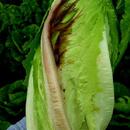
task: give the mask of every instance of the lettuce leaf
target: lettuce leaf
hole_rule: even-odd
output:
[[[45,84],[44,77],[42,71],[43,73],[43,67],[41,61],[41,53],[40,48],[38,48],[34,57],[33,64],[30,73],[29,83],[28,88],[26,107],[27,123],[27,129],[30,130],[40,130],[38,129],[45,130],[53,130],[51,124],[50,126],[50,121],[47,113],[48,113],[47,107],[47,103],[45,91]]]
[[[65,99],[67,115],[72,128],[72,129],[77,130],[82,130],[86,129],[93,130],[102,130],[106,129],[107,125],[108,124],[112,114],[113,104],[114,100],[113,91],[112,74],[109,56],[108,48],[108,44],[110,44],[110,28],[108,22],[107,11],[102,7],[105,6],[105,1],[103,4],[99,2],[91,0],[87,2],[82,0],[77,4],[77,8],[80,8],[79,13],[81,10],[81,15],[73,25],[71,34],[68,36],[68,40],[66,44],[66,51],[62,57],[61,66],[59,69],[61,77],[62,84],[65,90]],[[62,49],[62,44],[61,47]]]

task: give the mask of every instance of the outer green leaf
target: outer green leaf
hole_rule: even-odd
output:
[[[36,53],[34,58],[33,63],[30,74],[28,90],[27,96],[28,95],[26,108],[27,120],[27,129],[30,130],[53,130],[51,124],[50,126],[50,121],[48,115],[47,105],[47,101],[45,91],[45,82],[44,77],[42,72],[43,72],[42,66],[41,63],[41,56],[40,49],[39,47]]]

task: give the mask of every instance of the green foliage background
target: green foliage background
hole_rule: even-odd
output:
[[[42,20],[52,0],[0,0],[0,130],[6,130],[9,125],[15,123],[25,115],[25,107],[27,84],[27,80],[29,71],[31,64],[32,59],[40,39],[40,33],[42,25]],[[115,96],[115,107],[113,116],[111,121],[108,127],[108,130],[123,129],[125,130],[130,129],[130,66],[130,42],[127,47],[122,45],[126,50],[120,63],[116,67],[113,76],[114,76]],[[122,24],[122,20],[125,16],[124,15],[126,6],[125,2],[130,0],[113,0],[113,4],[118,19],[120,39],[125,38],[125,36],[130,37],[130,24],[126,25],[121,28]],[[124,35],[121,35],[122,30],[127,28],[127,33],[124,33]],[[129,13],[130,15],[130,10]]]

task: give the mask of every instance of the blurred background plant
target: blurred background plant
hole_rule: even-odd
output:
[[[42,22],[42,19],[50,4],[53,0],[0,0],[0,130],[6,130],[9,125],[16,122],[20,119],[25,115],[25,107],[26,95],[27,85],[26,80],[24,80],[28,78],[29,69],[31,65],[31,60],[38,44],[37,38],[41,39],[40,38],[40,26]],[[125,47],[125,53],[122,58],[118,65],[115,69],[114,74],[115,103],[115,107],[113,116],[111,121],[108,127],[108,130],[123,129],[125,130],[130,129],[130,42]],[[126,5],[126,1],[128,2],[129,0],[113,0],[113,3],[118,20],[119,28],[120,40],[122,36],[120,27],[122,23],[121,21],[124,17]],[[126,26],[127,30],[127,36],[130,36],[130,26],[129,24]],[[130,39],[127,40],[130,41]],[[130,10],[129,13],[130,15]]]
[[[37,34],[41,24],[43,16],[44,16],[47,9],[49,5],[49,1],[45,0],[0,0],[0,130],[5,130],[10,124],[14,123],[20,119],[25,115],[25,107],[26,95],[27,85],[24,81],[28,71],[29,65],[31,65],[31,58],[33,57],[33,53],[32,53],[36,48],[36,44],[35,46],[34,42],[38,43],[40,42],[34,41],[36,34]]]

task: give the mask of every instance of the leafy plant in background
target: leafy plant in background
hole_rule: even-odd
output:
[[[130,128],[130,120],[129,116],[130,114],[128,108],[129,110],[129,102],[128,100],[130,96],[130,87],[129,89],[130,84],[129,80],[130,72],[129,74],[130,69],[129,67],[130,61],[129,56],[130,58],[129,52],[130,46],[129,42],[130,30],[130,8],[130,1],[128,0],[115,0],[117,1],[113,1],[113,3],[118,21],[119,42],[118,50],[120,51],[118,53],[119,55],[116,62],[114,74],[114,78],[115,84],[114,83],[115,92],[115,107],[113,117],[108,128],[109,129],[126,129],[126,130]],[[123,57],[122,61],[121,59]],[[126,113],[124,112],[125,110],[126,112]],[[124,55],[124,57],[122,56]],[[124,54],[125,53],[125,56]],[[120,64],[119,63],[120,61]]]
[[[44,0],[16,0],[18,1],[12,0],[1,0],[0,7],[0,60],[1,58],[0,67],[0,73],[1,71],[0,80],[0,87],[1,85],[0,94],[0,129],[4,130],[12,123],[16,122],[24,115],[25,103],[26,92],[27,80],[25,80],[24,82],[25,76],[28,78],[29,73],[32,62],[32,59],[40,41],[41,30],[40,25],[42,21],[42,18],[47,10],[48,7],[52,1]],[[130,102],[129,100],[130,96],[130,88],[129,90],[130,83],[129,79],[130,75],[130,67],[129,69],[130,62],[129,43],[128,45],[129,40],[130,22],[130,8],[129,10],[130,5],[129,0],[113,0],[113,5],[116,16],[115,16],[111,17],[109,23],[112,29],[111,34],[113,38],[115,44],[114,49],[110,46],[111,62],[113,67],[114,78],[115,84],[114,82],[115,96],[115,107],[113,117],[108,127],[108,130],[123,129],[130,129],[130,114],[129,110]],[[118,19],[114,23],[113,20],[114,18]],[[109,11],[109,15],[114,12]],[[123,60],[120,63],[120,61],[123,56]],[[125,51],[125,55],[123,55]]]
[[[42,18],[46,11],[48,7],[49,3],[45,1],[25,0],[5,0],[0,2],[0,60],[1,58],[0,67],[0,88],[1,86],[0,93],[0,129],[4,130],[5,129],[12,123],[14,123],[18,120],[24,116],[25,106],[26,89],[27,85],[25,81],[24,82],[25,76],[29,70],[29,66],[31,66],[31,60],[39,42],[38,41],[34,39],[38,38],[40,27],[42,20]],[[10,91],[11,88],[14,91]],[[36,38],[33,37],[35,37],[36,34]],[[43,5],[41,6],[38,5]]]

